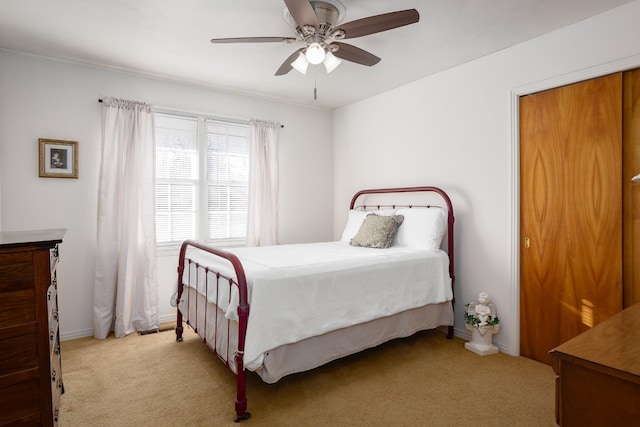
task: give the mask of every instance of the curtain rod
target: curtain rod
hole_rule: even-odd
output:
[[[98,100],[99,103],[102,103],[103,101],[102,97],[101,99],[100,97]],[[283,128],[285,127],[283,124],[279,124],[280,127]]]

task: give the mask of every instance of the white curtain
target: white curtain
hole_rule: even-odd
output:
[[[249,191],[249,207],[247,245],[252,246],[260,246],[273,245],[277,243],[277,188],[278,184],[277,149],[277,128],[279,127],[276,123],[257,120],[251,120]]]
[[[154,128],[152,106],[143,103],[119,99],[105,99],[103,103],[103,128],[102,151],[98,195],[97,248],[94,290],[94,336],[99,339],[105,339],[113,327],[116,337],[122,337],[132,332],[158,328],[158,302],[156,272],[154,203]]]

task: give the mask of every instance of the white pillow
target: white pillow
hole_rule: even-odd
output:
[[[359,230],[366,216],[371,213],[375,213],[382,216],[391,216],[395,214],[395,210],[391,209],[385,210],[372,211],[354,210],[353,209],[349,211],[348,220],[342,235],[340,241],[343,242],[349,243]]]
[[[404,220],[396,234],[393,246],[409,247],[420,249],[439,249],[443,238],[447,231],[447,217],[445,209],[435,207],[433,208],[418,208],[398,209],[395,214],[404,216]]]

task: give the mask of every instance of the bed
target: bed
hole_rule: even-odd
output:
[[[256,372],[266,383],[274,383],[286,375],[309,370],[334,360],[381,344],[392,339],[410,336],[418,331],[446,326],[448,339],[453,337],[454,231],[454,214],[450,197],[441,188],[426,186],[365,190],[357,192],[351,200],[347,223],[340,241],[238,248],[223,250],[192,240],[182,242],[178,265],[178,283],[175,302],[177,309],[176,339],[181,342],[185,323],[195,331],[211,349],[237,375],[235,422],[247,419],[246,370]]]

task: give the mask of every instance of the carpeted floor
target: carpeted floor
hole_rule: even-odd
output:
[[[554,409],[555,376],[551,367],[528,359],[499,354],[481,357],[465,349],[463,339],[446,340],[444,333],[438,330],[422,332],[334,362],[309,372],[289,376],[272,385],[263,383],[253,372],[248,375],[248,408],[253,417],[239,424],[234,423],[235,377],[191,330],[186,329],[184,342],[176,343],[174,331],[99,340],[85,338],[62,342],[62,357],[64,386],[60,426],[230,426],[235,425],[262,426],[555,426]]]

